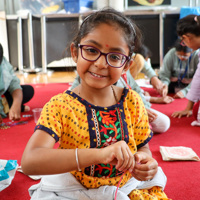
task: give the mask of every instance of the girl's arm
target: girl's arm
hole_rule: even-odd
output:
[[[139,149],[135,155],[135,167],[132,174],[135,178],[142,181],[146,181],[152,179],[155,175],[157,172],[158,168],[158,164],[156,160],[152,157],[152,154],[149,148],[149,145],[147,144],[145,145]]]
[[[22,169],[25,174],[35,175],[44,174],[42,175],[49,174],[55,174],[69,172],[77,169],[77,165],[75,153],[75,149],[54,149],[55,140],[49,134],[44,131],[40,130],[36,130],[34,134],[31,137],[27,145],[23,154],[21,163]],[[134,166],[134,158],[128,146],[124,141],[121,141],[109,146],[102,149],[97,149],[93,148],[89,149],[78,149],[78,157],[77,157],[80,168],[84,168],[94,164],[103,163],[109,163],[115,165],[117,169],[121,171],[125,171],[127,170],[132,171]]]
[[[23,96],[22,91],[21,89],[17,89],[13,91],[12,94],[13,102],[11,107],[9,111],[9,119],[12,120],[20,120],[21,116],[21,105]]]
[[[36,130],[30,139],[27,145],[23,154],[21,163],[23,171],[26,174],[34,175],[45,174],[54,174],[63,173],[75,170],[77,170],[77,165],[75,153],[75,149],[54,149],[55,142],[54,138],[44,131],[40,130]],[[98,154],[99,149],[79,149],[78,154],[79,166],[82,168],[93,164],[98,163],[99,159]]]

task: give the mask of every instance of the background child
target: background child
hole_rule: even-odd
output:
[[[160,81],[150,63],[149,59],[151,55],[151,53],[149,49],[143,44],[137,49],[136,49],[132,56],[133,61],[131,65],[130,66],[130,73],[135,80],[137,76],[140,72],[141,72],[145,74],[149,79],[151,84],[161,96],[166,96],[166,94],[164,92],[164,87],[165,85]]]
[[[34,94],[34,90],[32,86],[28,85],[24,85],[20,86],[20,81],[14,73],[13,67],[6,59],[3,55],[3,48],[1,44],[0,45],[0,123],[2,122],[2,118],[6,118],[8,113],[9,115],[9,119],[12,120],[20,120],[21,116],[21,112],[28,111],[31,109],[29,107],[24,105],[26,103],[32,98]]]
[[[182,46],[180,43],[180,39],[177,39],[177,40],[173,48],[169,50],[165,56],[163,61],[163,65],[159,73],[159,77],[161,80],[166,86],[165,91],[166,89],[166,93],[175,93],[174,98],[184,98],[188,92],[190,88],[190,83],[197,68],[198,60],[198,50],[194,51],[190,48],[186,46]]]
[[[48,176],[42,179],[41,183],[30,188],[32,199],[39,199],[43,197],[52,199],[60,197],[64,198],[83,199],[113,199],[117,184],[120,184],[121,189],[125,186],[125,190],[119,190],[119,199],[168,199],[163,191],[166,179],[149,149],[148,143],[153,136],[149,128],[148,119],[142,100],[136,92],[112,85],[120,78],[122,73],[128,69],[132,61],[130,58],[139,41],[139,31],[135,25],[127,18],[122,14],[112,9],[106,9],[104,10],[95,12],[85,18],[76,37],[71,45],[71,52],[73,60],[77,63],[77,71],[81,79],[81,84],[72,91],[68,90],[52,98],[44,107],[34,133],[30,139],[24,152],[21,163],[23,171],[27,174],[58,174]],[[44,191],[45,184],[51,183],[51,189]],[[59,149],[53,149],[54,145],[58,140],[60,144]],[[148,180],[152,188],[146,188],[144,183]],[[153,184],[155,179],[158,179],[158,184]]]
[[[182,45],[186,45],[194,50],[196,50],[200,48],[200,17],[195,15],[189,15],[179,20],[177,26],[177,34],[180,36]],[[177,111],[172,114],[173,117],[177,117],[181,118],[181,117],[186,115],[188,118],[191,114],[192,116],[192,111],[194,103],[199,101],[200,99],[200,63],[198,63],[198,66],[192,81],[190,90],[187,95],[186,98],[189,100],[187,105],[185,109],[181,111]],[[196,110],[199,107],[195,107]],[[199,56],[200,58],[200,54],[198,54]],[[199,113],[197,112],[195,111],[195,113]]]

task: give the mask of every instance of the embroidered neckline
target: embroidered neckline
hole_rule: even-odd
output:
[[[120,105],[122,105],[125,98],[126,97],[129,90],[125,87],[124,87],[120,100],[118,101],[119,102],[108,107],[103,107],[95,105],[90,103],[86,100],[82,98],[77,94],[69,90],[66,91],[66,93],[73,97],[73,98],[78,99],[79,102],[86,106],[88,106],[92,108],[97,109],[97,108],[101,110],[109,109],[108,110],[113,109],[113,107],[120,107]]]

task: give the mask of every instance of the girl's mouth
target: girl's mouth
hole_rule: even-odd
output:
[[[105,76],[101,75],[93,73],[94,72],[90,72],[90,74],[98,78],[102,78],[107,76]]]

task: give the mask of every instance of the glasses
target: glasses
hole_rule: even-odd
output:
[[[186,45],[183,40],[183,38],[180,43],[182,46],[186,46]]]
[[[186,44],[184,42],[182,37],[180,37],[180,41],[181,39],[180,43],[182,46],[186,46]]]
[[[179,43],[183,46],[187,46],[186,45],[183,40]]]
[[[100,55],[104,55],[106,59],[107,64],[112,67],[116,68],[120,68],[131,58],[123,54],[119,53],[112,52],[108,53],[104,53],[102,52],[98,49],[92,46],[86,45],[84,45],[78,44],[78,46],[81,50],[81,54],[82,58],[88,61],[96,61],[102,56]]]
[[[187,59],[191,56],[190,55],[186,56],[182,55],[176,53],[177,57],[181,59],[181,58],[183,59]]]

